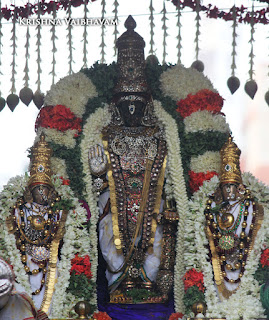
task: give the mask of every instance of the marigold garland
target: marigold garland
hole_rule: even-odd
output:
[[[190,116],[193,112],[205,110],[212,112],[213,114],[218,113],[220,113],[223,103],[224,100],[219,94],[207,89],[203,89],[198,92],[194,95],[190,94],[186,98],[181,100],[177,102],[177,106],[178,106],[177,110],[183,118]]]
[[[41,109],[39,115],[38,114],[35,125],[36,132],[39,127],[50,128],[54,128],[58,130],[63,132],[69,129],[76,130],[78,130],[78,132],[81,132],[81,124],[82,120],[79,118],[77,118],[71,110],[62,105],[58,105],[54,106],[47,106]]]

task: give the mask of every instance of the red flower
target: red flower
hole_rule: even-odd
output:
[[[170,315],[169,320],[174,320],[181,319],[184,315],[181,313],[174,313]]]
[[[197,173],[193,172],[194,171],[189,171],[189,183],[190,189],[193,194],[195,192],[201,188],[199,187],[203,185],[204,181],[209,180],[215,175],[218,175],[218,173],[214,171],[209,171],[206,173],[201,172]]]
[[[195,95],[189,94],[186,98],[179,101],[177,103],[178,108],[176,109],[180,114],[183,118],[189,116],[194,112],[205,110],[209,111],[213,113],[220,113],[221,109],[223,105],[223,99],[219,94],[207,89],[203,89],[203,90],[198,91]]]
[[[54,106],[46,106],[41,109],[38,116],[36,120],[35,127],[36,131],[39,127],[48,128],[53,128],[63,132],[69,129],[78,130],[78,132],[81,132],[81,124],[82,120],[81,119],[76,117],[72,111],[68,108],[62,105],[58,105]]]
[[[95,312],[93,315],[93,319],[100,320],[112,320],[112,318],[105,312]]]
[[[183,277],[185,293],[187,290],[187,289],[195,285],[197,286],[200,291],[204,292],[205,288],[204,289],[203,274],[204,273],[196,271],[193,267],[192,269],[188,270],[184,276],[185,277]]]
[[[68,179],[64,179],[61,175],[60,179],[62,180],[62,185],[70,185],[70,180]]]
[[[75,272],[75,276],[76,275],[84,274],[88,279],[91,279],[92,278],[91,265],[89,256],[87,255],[83,257],[79,257],[77,253],[74,258],[71,261],[71,268],[70,273]]]
[[[263,267],[268,266],[269,268],[269,248],[268,248],[264,250],[263,251],[261,255],[260,262],[262,266]]]

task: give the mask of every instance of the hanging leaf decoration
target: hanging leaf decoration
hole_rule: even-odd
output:
[[[236,30],[238,24],[237,21],[236,10],[234,5],[233,10],[233,22],[232,29],[233,27],[232,40],[232,61],[231,68],[232,72],[231,76],[228,80],[227,83],[228,87],[232,94],[236,92],[240,85],[240,80],[235,76],[236,62],[235,64],[236,48],[236,39],[237,35]]]
[[[192,63],[191,67],[195,69],[200,72],[203,72],[204,70],[204,65],[202,61],[198,59],[199,53],[199,45],[200,27],[200,19],[201,21],[200,12],[200,0],[196,0],[196,19],[195,17],[196,22],[196,26],[195,41],[195,54],[196,60]]]
[[[154,50],[153,50],[155,42],[154,41],[154,26],[155,28],[154,19],[154,9],[153,5],[152,0],[150,2],[149,11],[150,9],[149,21],[150,19],[150,46],[149,55],[153,55],[154,54]]]
[[[254,41],[254,35],[255,31],[254,26],[254,2],[252,5],[251,24],[251,35],[249,43],[250,43],[251,48],[249,56],[250,58],[250,66],[249,75],[250,79],[245,85],[245,91],[253,100],[258,88],[257,83],[253,79],[254,69],[253,71],[254,61],[254,45],[253,47]]]
[[[179,64],[181,64],[181,51],[182,47],[181,40],[182,42],[181,29],[182,26],[181,21],[181,9],[180,4],[177,8],[177,26],[178,30],[177,41],[178,39],[177,45],[178,54],[177,52],[178,59],[177,62]]]
[[[106,25],[102,24],[101,29],[101,42],[100,46],[101,50],[101,63],[105,63],[105,45],[106,47],[105,42],[105,26]],[[105,4],[106,4],[105,0],[103,0],[101,1],[102,9],[102,19],[104,19],[106,13],[105,8]]]
[[[87,26],[85,23],[83,34],[83,68],[86,68],[88,64],[87,59],[88,52],[87,48],[88,44],[88,34],[87,30],[88,30]],[[89,11],[87,7],[87,3],[85,1],[84,6],[84,19],[86,20]]]
[[[118,55],[117,54],[116,42],[118,37],[119,32],[118,29],[117,23],[116,22],[114,29],[113,36],[114,34],[114,56]],[[117,0],[115,0],[114,3],[114,10],[113,8],[114,17],[115,21],[118,21],[118,8],[119,4]]]
[[[73,60],[73,49],[74,49],[72,45],[73,44],[72,39],[72,32],[73,26],[70,22],[67,27],[68,35],[68,41],[67,43],[69,50],[68,62],[69,66],[69,74],[70,76],[73,72],[73,70],[72,65],[74,61]],[[72,7],[70,1],[69,3],[67,12],[68,14],[68,19],[72,20]]]
[[[6,101],[8,106],[12,112],[13,112],[16,107],[17,106],[19,102],[19,98],[16,94],[12,93],[7,97],[7,101]]]
[[[52,84],[56,83],[55,82],[56,73],[55,69],[56,65],[56,54],[57,50],[56,45],[56,39],[58,39],[58,37],[56,35],[56,25],[52,25],[50,32],[51,32],[52,51],[52,69],[50,73],[48,73],[52,75]],[[56,4],[54,1],[53,6],[53,18],[55,21],[56,17]]]
[[[166,7],[165,4],[165,0],[163,3],[163,10],[161,12],[163,15],[161,20],[163,24],[162,23],[163,37],[163,64],[167,63],[166,62],[166,58],[167,54],[166,47],[167,46],[166,39],[168,35],[167,31],[167,27],[166,22],[168,19],[166,15],[167,15]]]

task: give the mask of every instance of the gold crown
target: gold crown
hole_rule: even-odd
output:
[[[220,184],[224,184],[229,183],[241,184],[242,182],[242,178],[240,168],[240,156],[241,152],[237,145],[233,142],[231,135],[223,146],[220,151],[221,159]]]
[[[136,23],[132,16],[128,16],[127,20],[125,22],[125,26],[127,31],[122,34],[118,39],[116,43],[116,47],[118,48],[118,55],[117,64],[119,75],[118,81],[113,91],[117,94],[133,93],[134,94],[138,93],[147,94],[149,90],[146,79],[145,72],[145,64],[144,51],[145,43],[142,37],[136,32],[134,30],[136,26]]]
[[[51,186],[53,186],[51,179],[52,172],[50,166],[50,159],[52,154],[52,150],[49,146],[45,140],[45,136],[43,132],[40,136],[40,140],[32,147],[31,153],[30,176],[29,182],[28,183],[28,187],[32,190],[36,186],[41,184]]]

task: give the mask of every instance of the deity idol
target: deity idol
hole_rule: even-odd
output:
[[[12,213],[7,219],[8,231],[15,236],[17,248],[19,249],[21,257],[21,261],[24,267],[23,271],[29,276],[29,280],[32,292],[32,298],[36,308],[49,312],[53,294],[54,287],[57,277],[57,266],[59,246],[64,234],[64,229],[66,218],[66,212],[53,208],[60,198],[54,188],[51,178],[52,172],[50,166],[50,159],[52,151],[45,139],[44,133],[32,149],[30,172],[30,177],[28,184],[22,197],[18,198]]]
[[[189,261],[194,262],[193,257],[197,262],[195,267],[202,271],[204,281],[197,286],[204,292],[204,300],[208,310],[202,308],[207,317],[224,317],[228,319],[238,319],[242,317],[247,319],[264,318],[264,309],[268,309],[268,302],[265,301],[268,294],[268,257],[269,238],[268,225],[268,202],[263,198],[268,192],[265,186],[261,184],[252,177],[245,178],[245,185],[243,182],[239,160],[241,152],[230,136],[220,151],[221,159],[221,169],[217,188],[210,195],[206,202],[204,213],[197,211],[197,205],[202,204],[202,200],[205,196],[203,188],[199,191],[196,199],[192,202],[193,216],[189,224],[196,223],[196,227],[192,226],[192,231],[196,236],[194,253],[188,256]],[[205,238],[203,234],[198,235],[201,220],[205,225]],[[205,186],[205,190],[210,191],[209,186]]]
[[[167,158],[167,149],[164,132],[161,124],[153,114],[153,101],[145,78],[144,41],[134,30],[135,26],[134,20],[130,17],[126,21],[127,31],[117,40],[118,56],[118,81],[114,89],[113,101],[110,105],[111,121],[102,131],[102,138],[103,144],[92,147],[89,153],[89,165],[95,184],[101,193],[99,199],[100,216],[99,221],[99,241],[102,254],[107,264],[106,276],[108,281],[110,296],[110,302],[127,303],[133,303],[133,298],[127,294],[134,289],[146,290],[148,302],[163,302],[167,300],[172,288],[175,256],[175,243],[176,227],[178,216],[175,209],[170,208],[171,201],[164,201],[163,189]],[[107,174],[108,188],[105,182]]]

